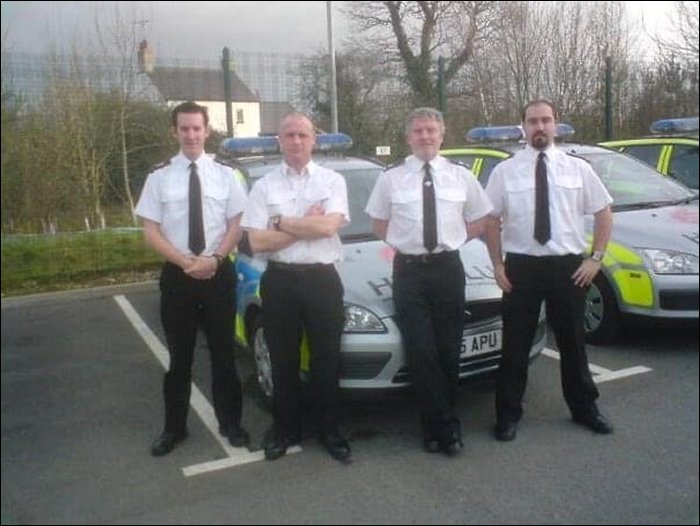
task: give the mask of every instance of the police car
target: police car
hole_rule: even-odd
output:
[[[346,319],[342,341],[340,387],[357,389],[381,389],[405,386],[411,382],[411,374],[405,357],[397,324],[391,285],[393,250],[373,235],[371,219],[364,211],[369,196],[384,167],[379,162],[343,153],[353,144],[349,136],[341,134],[318,134],[314,161],[343,175],[347,184],[351,223],[339,231],[344,247],[344,259],[338,267],[343,284]],[[460,378],[482,375],[497,368],[501,355],[501,294],[493,277],[493,270],[484,243],[474,239],[460,250],[466,274],[465,330],[463,335],[460,362]],[[266,262],[242,249],[237,258],[238,285],[236,331],[238,341],[252,351],[257,369],[258,382],[265,396],[271,396],[273,388],[269,354],[260,320],[259,280]],[[246,174],[251,185],[281,161],[276,136],[251,139],[227,139],[222,142],[219,159],[226,158]],[[536,356],[544,346],[546,338],[543,310],[531,356]],[[308,346],[302,341],[302,372],[308,369]]]
[[[699,187],[698,124],[699,118],[664,119],[653,122],[649,128],[654,136],[642,138],[607,141],[600,144],[617,150],[646,162],[663,174],[675,178],[687,186],[697,190]]]
[[[605,147],[566,142],[558,146],[568,153],[583,158],[589,162],[613,198],[614,227],[600,271],[588,291],[585,318],[587,340],[592,343],[608,343],[618,334],[622,315],[637,315],[655,318],[673,318],[698,319],[698,195],[683,185],[661,175],[645,163]],[[485,186],[494,165],[524,147],[522,128],[516,126],[473,128],[467,135],[467,140],[482,143],[464,148],[443,150],[442,155],[465,162]],[[558,128],[559,140],[574,134],[572,126],[562,124]],[[591,216],[587,221],[590,242],[593,223]]]

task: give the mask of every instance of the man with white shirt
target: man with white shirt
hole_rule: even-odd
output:
[[[460,422],[455,408],[458,384],[460,348],[465,320],[465,275],[458,249],[469,239],[479,236],[491,206],[481,186],[469,170],[438,155],[445,129],[442,113],[432,108],[416,108],[408,114],[406,128],[406,140],[413,153],[402,162],[383,173],[377,182],[365,209],[372,218],[375,234],[397,250],[393,264],[393,292],[403,344],[411,371],[413,389],[419,404],[424,448],[431,453],[457,454],[463,448]]]
[[[564,396],[574,421],[600,434],[612,433],[613,427],[599,412],[596,403],[599,394],[590,374],[585,346],[584,314],[586,290],[599,270],[612,229],[611,198],[592,168],[585,160],[561,152],[554,143],[558,115],[555,105],[549,101],[540,99],[529,102],[523,110],[522,117],[527,146],[512,157],[498,164],[492,172],[486,191],[494,206],[486,225],[486,239],[498,286],[503,290],[503,356],[497,376],[495,437],[501,441],[514,440],[522,413],[522,398],[526,387],[528,357],[536,329],[541,305],[545,300],[548,319],[555,335],[561,358],[561,378]],[[588,214],[595,215],[591,257],[583,256],[587,245],[583,217]]]
[[[181,151],[149,174],[135,211],[143,219],[145,240],[166,260],[160,279],[161,301],[161,319],[166,337],[170,361],[164,380],[165,423],[163,432],[152,445],[151,454],[158,457],[167,454],[187,436],[186,424],[191,388],[191,370],[199,322],[203,326],[211,356],[213,403],[221,434],[227,436],[232,446],[241,448],[249,443],[248,433],[241,427],[242,393],[234,359],[234,333],[236,276],[229,255],[240,238],[239,223],[246,201],[246,197],[231,168],[213,161],[204,151],[205,141],[209,134],[207,109],[192,102],[185,102],[172,109],[173,132]]]
[[[302,393],[299,373],[300,359],[300,344],[304,331],[308,338],[310,350],[310,385],[315,406],[318,439],[334,459],[347,462],[351,454],[348,442],[339,432],[339,393],[340,341],[345,321],[342,283],[335,266],[342,258],[342,247],[338,231],[350,221],[345,180],[343,176],[313,162],[312,153],[315,143],[315,129],[309,118],[301,113],[291,113],[283,118],[279,132],[279,143],[285,161],[254,184],[241,224],[247,230],[251,248],[254,252],[267,254],[268,263],[259,283],[262,302],[262,322],[271,360],[273,383],[273,425],[264,438],[263,445],[266,459],[273,460],[285,455],[288,447],[301,441]]]

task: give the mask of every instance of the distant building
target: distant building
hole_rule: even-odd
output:
[[[227,132],[225,97],[224,94],[224,73],[222,69],[209,69],[193,67],[167,66],[156,66],[155,54],[145,40],[140,45],[138,61],[141,71],[147,74],[151,81],[168,105],[172,106],[190,100],[208,108],[211,128],[223,133]],[[261,133],[260,100],[243,82],[234,71],[230,71],[231,85],[233,136],[242,137],[257,136]]]

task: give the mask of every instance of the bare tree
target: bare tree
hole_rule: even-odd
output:
[[[682,58],[697,63],[700,52],[699,49],[699,30],[700,28],[699,17],[700,4],[696,1],[674,1],[674,11],[671,20],[672,27],[674,31],[670,33],[674,36],[667,38],[657,35],[652,37],[662,55],[672,55],[678,58]]]
[[[416,105],[437,105],[437,59],[441,54],[446,58],[445,83],[449,84],[468,61],[473,58],[475,43],[485,34],[492,22],[496,10],[493,2],[465,1],[371,1],[352,4],[347,12],[354,21],[358,30],[370,34],[372,43],[379,56],[383,54],[387,63],[399,61],[404,67],[404,78],[410,88]]]

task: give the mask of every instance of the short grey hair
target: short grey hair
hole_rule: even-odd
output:
[[[445,124],[442,112],[434,108],[428,107],[419,107],[412,110],[407,114],[405,132],[407,136],[410,132],[413,121],[423,118],[426,118],[434,120],[438,122],[440,126],[441,133],[445,133]]]

